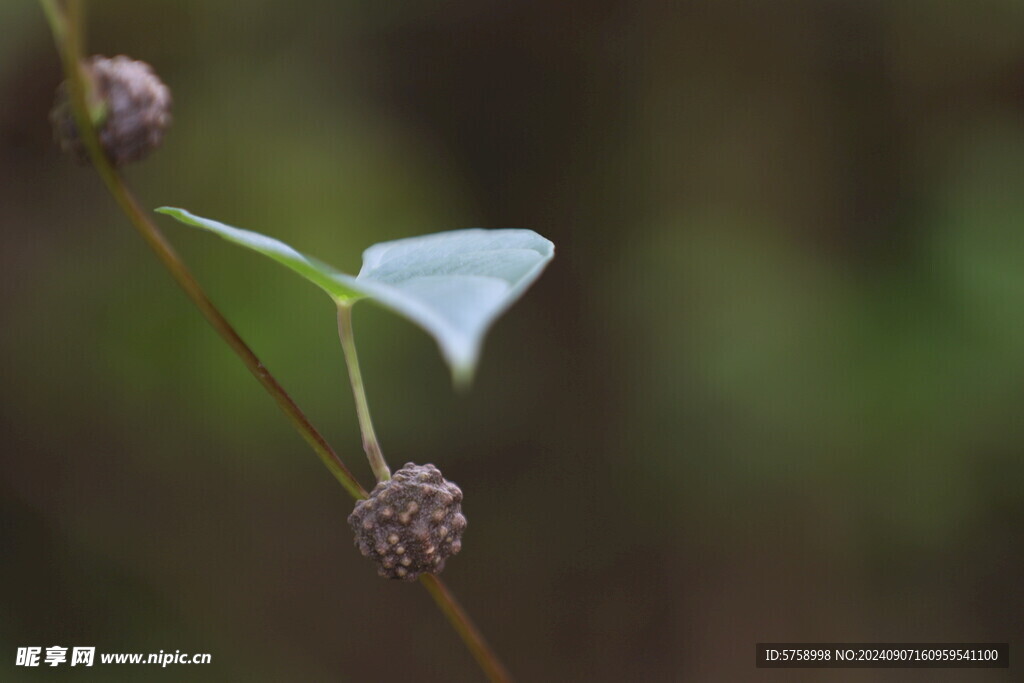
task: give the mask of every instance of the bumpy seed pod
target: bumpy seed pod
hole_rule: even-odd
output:
[[[97,130],[101,146],[113,165],[118,166],[143,159],[162,142],[164,134],[171,122],[171,96],[169,88],[163,83],[148,64],[122,56],[110,58],[97,55],[90,58],[84,65],[103,107]],[[88,153],[79,135],[68,99],[67,82],[58,86],[56,102],[50,118],[63,151],[72,153],[82,162],[88,162]]]
[[[467,523],[461,511],[462,493],[458,486],[444,479],[440,471],[433,464],[419,465],[408,463],[393,474],[391,479],[377,484],[367,499],[358,502],[347,520],[355,533],[355,544],[363,555],[376,561],[379,575],[392,579],[413,580],[423,573],[437,574],[444,568],[446,560],[460,551],[462,535]]]

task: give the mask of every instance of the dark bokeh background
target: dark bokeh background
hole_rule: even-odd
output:
[[[174,91],[176,121],[163,150],[127,175],[147,206],[173,205],[276,236],[354,273],[362,248],[381,240],[460,227],[529,227],[554,240],[559,254],[541,280],[492,331],[473,392],[456,396],[432,340],[411,325],[370,305],[356,309],[358,338],[376,424],[391,463],[434,461],[466,491],[467,542],[444,576],[521,681],[736,680],[934,681],[930,671],[755,671],[755,641],[1008,641],[1021,643],[1024,564],[1024,5],[1016,0],[877,2],[858,0],[646,2],[181,2],[115,2],[90,8],[90,50],[149,60]],[[353,548],[345,520],[351,501],[161,269],[91,173],[58,155],[46,119],[60,72],[46,24],[35,2],[1,0],[0,14],[0,434],[1,645],[5,680],[47,676],[11,667],[17,645],[96,645],[100,650],[212,652],[213,666],[169,669],[162,680],[473,681],[480,675],[421,587],[383,582]],[[278,265],[159,219],[204,286],[365,483],[369,482],[328,298]],[[104,667],[74,678],[139,680],[140,669]],[[1013,672],[944,672],[943,681],[1011,680]]]

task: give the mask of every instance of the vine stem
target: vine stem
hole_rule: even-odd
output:
[[[68,83],[68,93],[78,132],[86,147],[91,161],[109,191],[134,227],[188,297],[269,394],[273,397],[299,434],[304,438],[331,473],[356,500],[366,498],[368,494],[346,467],[337,454],[205,293],[163,234],[143,209],[124,181],[103,152],[90,115],[88,84],[81,65],[82,44],[81,31],[81,4],[79,0],[68,0],[63,14],[55,0],[41,0],[52,28]]]
[[[50,25],[68,84],[68,95],[78,131],[94,167],[114,199],[134,227],[188,297],[279,406],[294,427],[348,493],[356,500],[367,498],[368,494],[347,468],[333,449],[208,297],[166,238],[144,210],[102,150],[90,113],[89,100],[91,86],[82,67],[82,0],[66,0],[63,9],[58,0],[39,0]],[[454,596],[435,575],[422,575],[421,581],[476,659],[488,679],[496,683],[505,683],[513,680]]]
[[[432,574],[422,574],[419,579],[463,640],[485,674],[492,683],[511,683],[512,678],[454,596],[440,578]]]
[[[352,303],[338,301],[337,308],[338,332],[346,363],[354,398],[357,415],[362,437],[363,447],[378,483],[390,479],[390,470],[385,460],[373,426],[358,359],[352,323]]]

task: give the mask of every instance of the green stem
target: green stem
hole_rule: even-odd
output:
[[[48,22],[54,35],[55,40],[58,45],[59,50],[65,39],[66,26],[63,14],[57,4],[56,0],[39,0],[47,17]]]
[[[378,440],[374,430],[364,386],[361,375],[355,343],[351,317],[352,302],[338,302],[337,306],[338,330],[353,393],[358,420],[362,436],[363,446],[373,472],[378,482],[390,480],[390,470],[385,460]]]
[[[41,0],[51,23],[68,83],[68,93],[78,130],[94,166],[113,197],[134,227],[206,319],[277,403],[299,433],[307,442],[332,474],[355,499],[367,498],[367,492],[349,471],[333,449],[211,301],[156,225],[140,205],[102,150],[89,114],[87,87],[81,67],[81,3],[77,0],[69,0],[63,15],[53,0]]]
[[[430,574],[420,575],[420,581],[426,588],[473,655],[489,680],[495,683],[506,683],[512,681],[511,676],[483,638],[479,631],[444,583],[437,576]]]

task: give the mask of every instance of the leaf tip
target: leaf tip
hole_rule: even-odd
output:
[[[186,222],[186,220],[190,215],[188,211],[180,208],[168,206],[163,206],[154,209],[154,212],[160,214],[169,216],[181,222]]]
[[[454,390],[460,394],[467,394],[472,387],[480,355],[480,343],[471,343],[463,347],[454,346],[440,341],[440,350],[450,371]]]
[[[465,394],[469,392],[472,386],[476,368],[472,365],[453,365],[451,368],[453,386],[456,392],[460,394]]]

